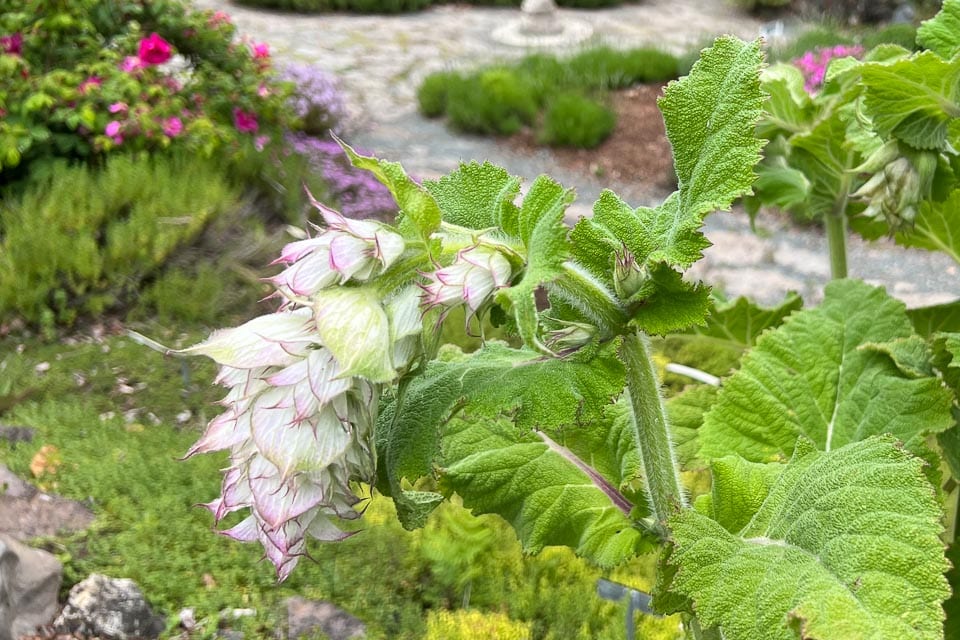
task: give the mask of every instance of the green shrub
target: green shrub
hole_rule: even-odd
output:
[[[485,613],[474,610],[465,610],[449,611],[430,611],[427,620],[427,633],[424,640],[532,640],[530,625],[510,619],[507,615],[500,613]]]
[[[0,222],[0,315],[19,314],[30,322],[49,325],[54,322],[71,323],[79,313],[97,314],[126,300],[136,290],[141,280],[161,267],[174,251],[192,241],[207,223],[236,205],[238,192],[209,161],[187,156],[174,158],[137,155],[110,157],[101,171],[59,164],[35,179],[19,198],[6,200]]]
[[[642,48],[623,51],[605,47],[599,47],[586,50],[571,58],[568,63],[571,74],[579,87],[606,89],[619,89],[642,83],[666,81],[677,77],[679,59],[670,53],[650,48]]]
[[[881,44],[895,44],[903,47],[909,50],[914,50],[917,48],[916,41],[916,27],[907,23],[898,23],[888,25],[875,31],[867,32],[862,39],[862,44],[867,51]]]
[[[594,148],[610,135],[616,125],[616,115],[611,109],[593,100],[577,94],[566,93],[556,96],[547,107],[540,132],[539,138],[541,142],[551,145],[584,148]]]
[[[421,113],[427,117],[438,117],[444,114],[447,108],[447,101],[451,86],[463,82],[462,76],[455,72],[449,71],[445,72],[436,72],[429,75],[423,80],[417,92],[417,97]]]
[[[771,51],[771,58],[775,61],[781,61],[788,62],[803,55],[804,53],[818,49],[832,47],[838,45],[851,45],[855,43],[853,38],[839,29],[823,25],[816,28],[805,31],[783,46]]]
[[[449,88],[447,98],[447,110],[451,125],[460,130],[473,133],[510,135],[519,131],[524,124],[532,124],[537,113],[537,103],[533,89],[523,76],[507,68],[493,68],[479,73],[463,82],[453,83]]]

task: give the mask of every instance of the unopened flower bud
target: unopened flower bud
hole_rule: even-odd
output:
[[[637,293],[648,280],[649,275],[645,267],[637,262],[635,256],[625,248],[617,253],[614,264],[613,277],[614,287],[617,294],[622,300],[627,300]]]
[[[459,252],[452,264],[425,275],[427,282],[421,285],[423,291],[422,303],[428,307],[440,306],[449,309],[465,304],[471,317],[491,298],[494,291],[508,286],[512,275],[512,267],[504,255],[495,249],[482,245],[478,245]]]
[[[868,205],[862,215],[868,218],[885,220],[893,232],[897,231],[912,224],[916,218],[916,205],[929,194],[937,161],[935,154],[922,152],[913,157],[899,156],[888,162],[864,183],[852,196],[867,201]],[[861,166],[866,167],[869,162]]]
[[[560,328],[548,332],[545,341],[548,348],[559,353],[574,351],[590,343],[597,333],[597,327],[588,324],[562,320]]]

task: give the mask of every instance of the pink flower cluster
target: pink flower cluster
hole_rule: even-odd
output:
[[[820,48],[805,53],[800,57],[795,59],[791,62],[802,71],[805,79],[805,88],[807,92],[813,94],[820,88],[823,83],[828,66],[833,59],[851,56],[858,58],[863,54],[863,47],[856,45],[837,45],[832,47]]]
[[[0,36],[0,49],[4,54],[18,55],[22,54],[23,38],[21,33],[18,32],[11,35]]]

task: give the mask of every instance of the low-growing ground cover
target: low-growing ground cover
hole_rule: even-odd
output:
[[[213,412],[222,390],[208,386],[215,369],[207,362],[167,358],[109,330],[99,339],[79,338],[47,343],[34,339],[16,340],[20,348],[2,350],[0,398],[29,396],[0,414],[3,423],[29,426],[37,431],[31,443],[0,442],[0,457],[11,469],[50,491],[88,503],[97,518],[88,532],[34,542],[57,555],[65,564],[64,592],[92,572],[135,579],[155,608],[168,617],[168,637],[178,636],[177,612],[192,606],[200,626],[192,637],[213,638],[220,625],[243,631],[251,638],[269,638],[283,623],[282,599],[293,595],[330,600],[361,618],[368,626],[369,638],[481,638],[477,635],[442,635],[457,624],[445,613],[467,605],[479,612],[501,612],[515,623],[488,622],[496,628],[525,623],[535,638],[615,639],[623,636],[622,608],[595,597],[595,580],[602,575],[649,590],[650,564],[645,562],[604,574],[562,549],[525,560],[511,530],[491,516],[476,520],[452,505],[434,516],[423,531],[412,533],[400,529],[390,502],[376,497],[368,509],[362,532],[338,545],[314,545],[296,575],[279,587],[270,563],[259,562],[262,550],[210,534],[210,513],[195,505],[199,496],[215,496],[225,458],[212,455],[180,460]],[[205,336],[207,329],[180,325],[175,333],[156,324],[136,327],[172,346],[187,345]],[[678,623],[651,619],[643,622],[646,637],[673,638]],[[55,462],[37,477],[30,472],[31,462],[44,445],[55,447]],[[254,608],[255,616],[233,620],[228,610]]]
[[[417,92],[421,112],[428,117],[447,116],[449,124],[456,130],[471,133],[499,135],[513,135],[528,127],[540,144],[585,148],[597,147],[613,130],[617,120],[609,105],[608,92],[640,84],[659,83],[675,78],[684,71],[682,60],[670,54],[653,48],[641,48],[622,51],[606,47],[593,47],[570,57],[562,58],[547,54],[532,54],[515,63],[491,65],[472,72],[439,72],[426,77]]]

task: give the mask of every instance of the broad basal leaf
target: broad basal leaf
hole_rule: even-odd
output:
[[[441,219],[441,212],[435,199],[424,188],[409,177],[399,163],[359,155],[349,145],[338,139],[339,143],[344,150],[354,166],[372,172],[376,178],[388,188],[400,207],[401,217],[399,221],[400,228],[405,231],[410,222],[421,238],[426,238],[439,226]]]
[[[916,331],[926,338],[939,331],[954,332],[960,332],[960,300],[952,302],[911,309],[907,311],[909,317]]]
[[[824,302],[819,308],[801,311],[789,316],[780,328],[764,334],[742,362],[740,370],[725,381],[716,403],[706,416],[700,435],[703,456],[713,458],[736,453],[752,461],[764,462],[789,456],[799,435],[806,436],[827,452],[878,433],[892,433],[911,447],[920,443],[927,434],[944,430],[952,424],[950,413],[951,395],[935,377],[915,377],[903,373],[889,355],[865,346],[909,337],[913,333],[903,305],[882,290],[851,279],[831,282],[826,288]]]
[[[875,640],[937,640],[943,638],[943,600],[949,596],[943,547],[939,539],[941,511],[933,488],[922,474],[923,461],[904,450],[892,436],[875,436],[826,453],[818,452],[813,444],[801,439],[791,462],[783,470],[757,512],[743,529],[733,534],[716,521],[693,510],[683,510],[668,521],[675,546],[669,562],[678,568],[670,589],[692,599],[697,617],[706,626],[719,626],[726,640],[828,640],[860,638]]]
[[[923,22],[917,31],[917,42],[924,47],[934,52],[944,59],[951,59],[960,52],[960,0],[945,0],[939,13],[932,19]]]
[[[715,303],[706,319],[706,325],[691,328],[688,332],[706,338],[710,338],[720,342],[727,346],[741,351],[753,346],[761,334],[767,329],[779,326],[789,314],[802,309],[803,301],[795,292],[789,292],[781,303],[775,307],[762,307],[745,297],[740,297],[731,302]]]
[[[520,431],[569,425],[597,423],[603,419],[606,407],[622,390],[625,383],[622,365],[609,351],[587,362],[546,358],[528,350],[517,350],[495,342],[488,342],[481,350],[466,356],[455,349],[441,350],[441,359],[432,362],[422,374],[412,379],[395,402],[384,409],[377,426],[378,450],[382,459],[381,470],[386,476],[390,487],[396,492],[402,477],[412,481],[432,473],[445,424],[452,414],[461,409],[471,416],[511,417]]]
[[[679,189],[678,209],[682,216],[701,216],[712,211],[727,209],[735,198],[750,192],[750,186],[754,179],[753,166],[759,161],[762,142],[755,137],[754,128],[762,113],[763,100],[760,88],[759,71],[762,60],[758,41],[748,44],[729,36],[723,36],[703,53],[686,78],[669,84],[659,102],[673,151]]]
[[[908,59],[890,64],[865,64],[862,69],[862,77],[866,90],[864,105],[878,132],[885,136],[892,136],[918,149],[946,151],[947,146],[948,126],[951,119],[960,117],[960,57],[948,62],[930,50]]]
[[[736,456],[714,459],[710,464],[712,483],[710,493],[698,497],[695,506],[697,511],[711,518],[732,533],[737,533],[746,526],[763,505],[785,466],[778,463],[753,463]]]
[[[682,468],[687,468],[694,465],[697,461],[697,456],[700,446],[698,435],[699,430],[703,423],[703,417],[713,404],[719,391],[717,387],[706,385],[698,385],[668,399],[666,403],[667,412],[677,458]]]
[[[945,201],[940,202],[925,200],[919,204],[917,217],[913,227],[897,234],[896,239],[897,243],[906,246],[944,252],[954,260],[960,264],[960,189],[955,189]],[[960,83],[960,75],[957,82]]]
[[[435,197],[443,214],[443,219],[449,223],[476,230],[500,226],[510,235],[518,236],[517,219],[517,207],[512,203],[519,193],[520,181],[505,170],[488,162],[480,163],[474,161],[467,164],[461,164],[457,171],[436,181],[426,180],[423,187]]]
[[[444,439],[442,481],[463,498],[464,505],[476,514],[497,513],[513,524],[526,552],[537,553],[546,546],[565,545],[596,564],[609,567],[617,565],[650,547],[652,540],[627,517],[632,506],[600,489],[597,482],[553,446],[533,432],[518,430],[514,425],[493,421],[477,422],[455,420],[448,425]]]

